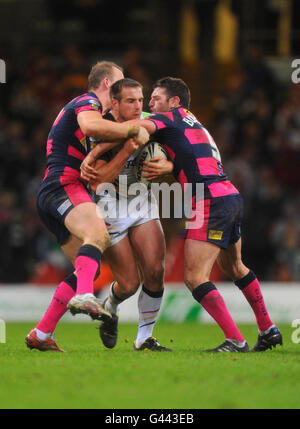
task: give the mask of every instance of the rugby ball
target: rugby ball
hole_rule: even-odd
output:
[[[137,181],[144,184],[147,186],[152,182],[141,176],[146,173],[142,170],[142,169],[144,161],[150,161],[153,157],[157,157],[158,156],[165,159],[168,159],[167,154],[164,148],[157,142],[150,142],[145,145],[138,155],[134,166],[134,171],[136,178]]]

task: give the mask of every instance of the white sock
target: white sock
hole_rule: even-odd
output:
[[[228,339],[226,338],[227,340],[231,342],[238,347],[244,347],[246,343],[246,340],[245,340],[242,342],[241,342],[237,340],[232,339]]]
[[[54,334],[52,333],[45,333],[41,331],[40,330],[35,328],[36,333],[38,338],[41,340],[45,340],[49,338]]]
[[[118,299],[114,293],[113,290],[113,286],[116,282],[114,281],[111,285],[110,287],[109,296],[106,302],[106,306],[109,312],[115,314],[116,314],[119,312],[120,304],[122,301],[123,300]]]
[[[272,325],[265,331],[260,331],[259,329],[259,335],[261,336],[269,333],[272,328],[276,326],[274,324]]]
[[[163,290],[160,292],[152,292],[146,289],[144,285],[143,285],[139,295],[138,301],[139,317],[139,323],[136,341],[136,346],[139,347],[147,338],[152,337],[153,328],[156,321],[158,317],[161,304],[162,300]]]

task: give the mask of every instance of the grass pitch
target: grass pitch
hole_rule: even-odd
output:
[[[84,324],[61,323],[57,328],[56,335],[59,345],[68,353],[30,351],[24,344],[24,337],[34,325],[26,323],[11,323],[6,326],[6,343],[0,344],[0,409],[7,409],[220,409],[300,409],[300,345],[291,342],[292,327],[279,325],[283,335],[284,346],[261,353],[233,354],[214,354],[200,353],[201,349],[218,346],[223,340],[222,331],[215,325],[158,323],[154,333],[162,344],[173,349],[173,353],[135,352],[132,348],[132,342],[136,333],[136,324],[120,324],[118,345],[112,350],[105,349],[99,339],[96,321]],[[257,334],[255,325],[238,325],[251,346],[256,342]]]

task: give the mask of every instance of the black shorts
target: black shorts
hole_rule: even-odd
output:
[[[38,193],[36,205],[38,214],[41,220],[50,232],[54,234],[57,240],[60,245],[64,244],[70,236],[70,232],[65,226],[64,222],[67,215],[74,207],[84,202],[93,202],[93,199],[86,186],[79,180],[73,183],[64,185],[63,186],[57,181],[46,181],[41,184],[41,186]]]
[[[230,245],[235,243],[241,238],[241,228],[243,213],[243,200],[240,194],[235,194],[208,199],[198,202],[195,208],[198,212],[198,220],[192,218],[189,223],[185,238],[209,242],[213,243],[222,248],[226,248]]]

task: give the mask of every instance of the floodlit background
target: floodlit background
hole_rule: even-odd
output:
[[[263,282],[282,282],[286,286],[300,281],[300,90],[297,69],[292,67],[292,61],[300,57],[300,21],[295,18],[299,15],[300,2],[296,0],[142,0],[114,3],[103,0],[0,0],[0,58],[6,63],[6,82],[0,85],[0,285],[17,284],[43,286],[56,285],[72,270],[52,236],[45,229],[36,214],[35,203],[36,193],[45,169],[45,145],[52,122],[64,104],[86,90],[87,74],[97,60],[113,60],[124,67],[125,75],[141,82],[144,86],[146,111],[152,84],[158,78],[169,75],[183,78],[190,87],[192,95],[191,110],[213,135],[221,153],[225,171],[244,197],[243,252],[244,260]],[[167,241],[166,283],[183,284],[183,223],[179,218],[162,221]],[[109,268],[104,262],[101,277],[95,284],[98,290],[112,280]],[[227,281],[215,265],[211,279],[217,283]],[[297,81],[292,81],[292,72]]]

